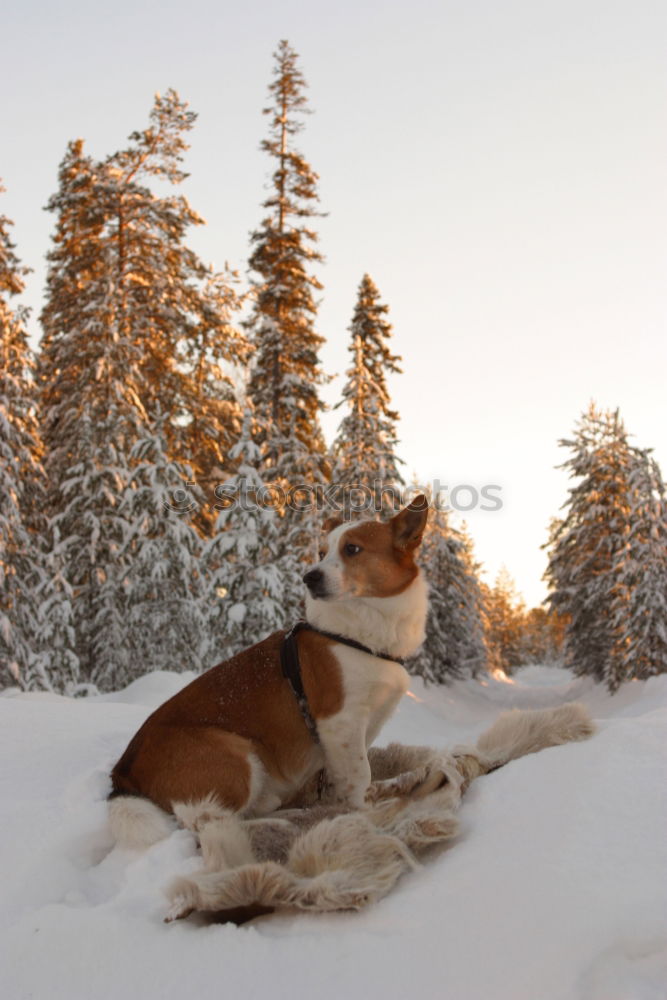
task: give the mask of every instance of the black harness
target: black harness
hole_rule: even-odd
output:
[[[299,620],[285,636],[280,646],[280,656],[282,672],[290,685],[304,720],[314,742],[319,743],[320,741],[316,723],[311,713],[303,684],[296,637],[300,631],[307,630],[315,632],[338,643],[346,645],[376,657],[392,661],[404,665],[404,659],[381,652],[377,652],[360,642],[342,635],[318,628],[303,620]]]

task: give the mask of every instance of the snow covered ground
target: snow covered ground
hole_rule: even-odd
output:
[[[198,868],[195,841],[183,830],[142,855],[110,848],[105,805],[109,769],[147,713],[191,678],[186,675],[152,673],[117,694],[76,701],[49,695],[7,693],[0,700],[0,873],[0,995],[7,1000],[183,1000],[278,998],[318,1000],[406,1000],[664,1000],[667,995],[667,821],[666,768],[667,676],[628,684],[613,698],[592,682],[555,669],[528,667],[513,682],[459,682],[445,689],[425,688],[417,680],[381,739],[447,746],[471,740],[508,706],[541,707],[582,699],[599,722],[599,732],[590,742],[551,749],[518,761],[474,783],[463,802],[461,837],[420,871],[406,876],[388,898],[361,914],[268,916],[240,928],[229,925],[164,924],[165,902],[161,889],[172,877]]]

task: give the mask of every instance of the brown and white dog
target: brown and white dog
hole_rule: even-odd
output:
[[[173,827],[167,814],[215,808],[252,816],[271,812],[290,800],[303,785],[324,767],[339,800],[357,808],[363,805],[371,779],[367,750],[407,689],[408,675],[398,660],[414,654],[423,642],[427,608],[427,586],[414,559],[427,521],[428,503],[422,495],[388,521],[325,522],[326,536],[318,564],[303,577],[307,586],[306,619],[314,627],[358,642],[373,652],[361,651],[314,630],[300,631],[297,640],[303,686],[319,741],[311,735],[294,693],[281,669],[280,650],[285,633],[280,631],[201,675],[160,707],[143,724],[112,771],[110,818],[116,841],[131,846],[149,845],[167,835]]]

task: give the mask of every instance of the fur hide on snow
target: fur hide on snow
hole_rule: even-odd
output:
[[[445,751],[396,744],[369,750],[372,782],[364,809],[351,811],[344,806],[317,797],[316,785],[305,788],[295,806],[261,818],[245,819],[218,806],[214,801],[178,807],[178,820],[198,835],[205,870],[173,882],[167,892],[171,905],[166,921],[182,918],[198,910],[215,915],[215,919],[240,922],[283,907],[318,912],[360,908],[384,896],[404,872],[419,866],[419,860],[429,848],[452,839],[458,832],[457,810],[463,793],[472,780],[526,754],[591,736],[595,728],[584,706],[572,703],[555,709],[505,712],[474,746]]]

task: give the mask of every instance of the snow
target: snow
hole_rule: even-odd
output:
[[[667,800],[664,791],[667,708],[667,676],[626,683],[613,698],[602,686],[559,669],[535,666],[522,669],[512,680],[459,681],[445,688],[426,687],[417,679],[381,739],[444,746],[471,741],[506,706],[542,707],[577,699],[590,706],[600,730],[590,742],[555,748],[522,759],[474,783],[463,801],[461,834],[454,845],[405,878],[387,898],[365,912],[315,916],[284,914],[263,918],[243,927],[162,922],[166,907],[162,889],[174,875],[196,869],[198,863],[193,836],[181,830],[143,854],[112,848],[106,823],[108,770],[148,712],[192,678],[190,674],[151,673],[119,693],[76,700],[55,695],[8,692],[0,700],[0,852],[3,889],[0,904],[0,990],[10,1000],[155,1000],[283,997],[448,1000],[664,1000],[667,992]]]

